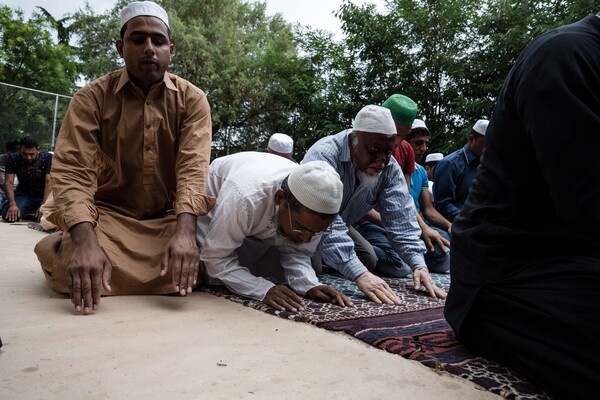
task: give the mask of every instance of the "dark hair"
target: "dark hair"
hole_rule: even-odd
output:
[[[129,21],[122,26],[122,27],[120,31],[120,39],[123,40],[126,29]],[[169,41],[173,42],[172,41],[172,36],[171,32],[170,27],[165,24],[165,25],[167,28]]]
[[[413,138],[418,135],[426,136],[430,136],[430,133],[428,129],[422,127],[418,127],[411,130],[411,131],[405,138],[405,139],[408,143]]]
[[[309,212],[320,217],[324,220],[335,218],[337,214],[327,214],[318,212],[308,208],[298,201],[294,196],[289,188],[288,183],[288,177],[286,177],[281,184],[281,188],[284,193],[284,197],[287,201],[291,210],[295,211],[299,211],[305,208]]]
[[[22,148],[39,148],[39,144],[38,140],[31,136],[26,136],[22,138],[21,138],[19,142],[19,147]]]
[[[439,159],[438,161],[434,161],[426,162],[425,165],[426,167],[430,167],[431,169],[432,180],[435,176],[435,168],[439,162]]]
[[[14,153],[18,152],[20,149],[20,141],[15,139],[6,142],[5,147],[5,152],[9,152]]]
[[[471,130],[467,136],[467,139],[469,136],[473,136],[475,140],[476,139],[480,137],[481,137],[485,136],[481,134],[473,129],[471,129]]]

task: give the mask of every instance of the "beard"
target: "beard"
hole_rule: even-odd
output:
[[[367,187],[367,188],[371,189],[375,188],[380,176],[381,176],[381,172],[375,175],[368,175],[367,173],[360,170],[352,154],[351,154],[352,163],[356,172],[356,176],[361,186]],[[353,136],[351,140],[351,153],[352,153],[352,150],[356,151],[360,144],[357,136]]]
[[[279,247],[282,246],[288,246],[293,245],[296,243],[290,239],[290,238],[283,234],[283,231],[279,230],[277,230],[275,237],[275,245]]]
[[[381,172],[376,175],[369,175],[364,172],[360,171],[357,170],[357,176],[361,186],[365,186],[371,189],[373,189],[377,184],[381,175]]]
[[[275,235],[273,239],[276,246],[288,246],[296,243],[288,237],[288,236],[284,234],[282,227],[277,217],[279,208],[278,206],[274,206],[276,211],[273,217],[272,221],[276,227]]]

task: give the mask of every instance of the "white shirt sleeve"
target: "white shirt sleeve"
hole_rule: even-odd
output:
[[[316,286],[321,285],[311,264],[311,257],[315,250],[320,239],[316,236],[311,242],[304,246],[304,251],[286,246],[281,246],[279,249],[281,260],[281,264],[283,268],[287,284],[297,293],[303,296],[311,289]]]
[[[252,223],[252,210],[250,204],[238,196],[234,187],[223,186],[220,192],[215,206],[211,212],[212,218],[203,239],[204,243],[201,249],[200,256],[205,265],[208,275],[219,280],[230,290],[238,294],[258,300],[263,300],[267,292],[275,285],[266,279],[255,276],[245,267],[241,265],[235,251],[243,242],[249,234]]]

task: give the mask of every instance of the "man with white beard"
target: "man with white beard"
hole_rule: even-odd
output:
[[[446,293],[434,284],[426,267],[423,255],[426,249],[420,239],[421,231],[416,219],[416,211],[401,171],[396,160],[390,157],[395,145],[396,127],[389,109],[374,105],[368,105],[361,109],[356,116],[352,128],[321,139],[310,148],[303,159],[302,164],[318,160],[326,161],[337,171],[343,184],[343,197],[339,215],[333,222],[331,232],[324,236],[319,244],[318,253],[322,258],[322,263],[338,271],[348,279],[355,281],[361,291],[371,300],[377,303],[400,304],[400,300],[385,281],[371,272],[376,263],[369,260],[361,260],[355,251],[353,237],[356,232],[351,226],[376,206],[381,214],[382,224],[389,235],[389,240],[405,263],[412,269],[415,289],[423,287],[434,298],[445,298]]]
[[[300,166],[292,161],[274,154],[254,152],[243,152],[215,159],[209,166],[206,193],[216,197],[216,205],[208,214],[197,219],[197,239],[200,251],[200,258],[204,264],[207,275],[203,281],[207,284],[222,284],[235,293],[258,300],[280,311],[299,311],[305,309],[301,296],[342,306],[353,306],[348,298],[331,287],[320,283],[311,264],[311,258],[322,236],[327,230],[339,211],[342,197],[342,184],[337,173],[325,162],[317,161]]]

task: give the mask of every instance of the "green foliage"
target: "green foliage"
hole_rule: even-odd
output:
[[[392,93],[404,93],[419,103],[421,118],[425,119],[432,133],[431,150],[447,153],[465,144],[467,134],[476,119],[491,117],[496,97],[509,70],[517,56],[534,37],[554,27],[573,22],[600,9],[600,1],[584,0],[572,1],[554,0],[388,0],[386,13],[379,14],[371,4],[360,7],[346,1],[338,12],[345,34],[345,47],[355,62],[344,75],[349,87],[347,92],[354,101],[363,105],[369,103],[379,104]]]
[[[51,92],[69,94],[75,86],[75,82],[77,74],[72,52],[68,45],[55,44],[52,35],[52,28],[45,19],[38,13],[33,13],[32,18],[26,21],[21,11],[15,11],[3,5],[0,9],[0,81],[16,85],[34,88]]]
[[[238,0],[207,0],[200,8],[194,0],[178,1],[163,1],[163,5],[170,11],[170,19],[176,51],[171,70],[196,84],[206,92],[212,107],[213,129],[213,146],[218,154],[264,147],[265,140],[279,127],[286,124],[289,106],[286,102],[285,93],[289,84],[289,72],[296,69],[296,51],[290,26],[280,16],[270,17],[266,15],[265,3],[242,2]]]
[[[302,155],[317,140],[322,137],[339,131],[347,127],[352,117],[354,106],[344,95],[345,91],[343,75],[348,68],[349,61],[346,57],[342,45],[334,41],[330,32],[297,27],[296,32],[296,42],[300,54],[297,59],[296,69],[287,71],[290,77],[287,81],[286,96],[286,101],[290,106],[289,128],[281,129],[296,139],[295,150],[297,155]]]
[[[121,8],[121,4],[126,4],[126,1],[119,1],[107,15],[97,15],[87,3],[84,8],[77,11],[72,17],[75,21],[72,35],[76,42],[76,50],[78,65],[78,69],[81,79],[87,82],[91,81],[111,71],[121,68],[123,64],[116,50],[115,42],[119,37],[119,12]]]
[[[414,99],[419,105],[419,117],[425,119],[432,133],[432,148],[448,142],[448,133],[453,132],[463,124],[471,122],[455,109],[461,105],[464,113],[481,100],[477,95],[465,102],[463,90],[459,82],[466,73],[468,54],[477,42],[471,27],[477,6],[476,2],[466,2],[459,0],[395,0],[388,2],[387,14],[377,14],[373,6],[359,7],[347,2],[342,5],[339,14],[346,37],[346,44],[350,53],[360,64],[353,76],[355,98],[363,100],[363,105],[369,103],[381,104],[392,93],[402,93]],[[491,100],[487,106],[487,115],[491,110]]]
[[[53,37],[53,28],[42,14],[36,12],[26,21],[22,12],[13,10],[3,5],[0,9],[0,82],[35,89],[41,91],[65,94],[70,94],[74,90],[77,73],[72,50],[68,45],[55,43]],[[36,136],[44,149],[51,150],[53,132],[60,123],[66,104],[64,100],[58,101],[57,96],[36,92],[26,91],[13,87],[2,85],[0,89],[0,129],[0,142],[2,146],[8,140],[22,137],[27,134]],[[58,103],[58,109],[54,108]],[[55,114],[58,120],[56,124]]]
[[[345,0],[336,14],[342,23],[344,37],[337,41],[330,32],[298,26],[293,27],[279,15],[267,16],[265,2],[237,0],[158,0],[168,12],[176,51],[170,70],[194,83],[206,92],[212,107],[214,155],[265,147],[267,139],[273,132],[284,132],[296,139],[295,158],[300,159],[308,147],[321,137],[349,127],[356,112],[365,104],[380,104],[392,93],[404,93],[419,102],[420,114],[432,132],[431,151],[449,152],[463,145],[474,120],[491,117],[495,99],[516,57],[535,36],[554,27],[572,22],[600,10],[600,0],[388,0],[383,13],[370,4],[359,6]],[[88,4],[73,14],[56,18],[40,7],[27,22],[21,12],[0,6],[0,81],[68,95],[75,89],[75,83],[92,80],[123,65],[115,49],[119,26],[119,11],[130,0],[117,0],[112,10],[97,15]],[[29,128],[45,130],[50,121],[37,115],[50,106],[43,101],[9,92],[0,92],[0,100],[11,107],[4,107],[0,118],[13,120],[16,132],[27,133]],[[11,115],[12,105],[29,110],[26,119]]]

